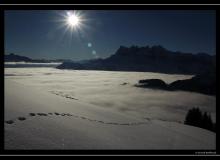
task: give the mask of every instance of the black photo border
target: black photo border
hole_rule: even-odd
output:
[[[218,29],[219,27],[218,20],[220,11],[219,10],[220,5],[193,4],[195,5],[189,4],[185,4],[181,5],[175,4],[164,5],[160,4],[155,5],[143,4],[99,4],[92,4],[88,5],[80,4],[28,4],[17,5],[9,4],[7,5],[0,5],[0,24],[1,38],[0,42],[1,48],[1,70],[2,76],[1,80],[2,102],[0,109],[1,118],[0,147],[0,155],[182,155],[205,156],[215,156],[219,154],[219,147],[218,143],[219,139],[218,134],[219,134],[217,129],[216,134],[216,150],[5,150],[4,147],[4,11],[7,10],[215,10],[216,12],[216,53],[219,51],[218,46],[218,41],[219,33]],[[216,105],[216,125],[218,130],[219,121],[218,114],[219,112],[217,100]],[[218,61],[218,54],[216,54],[216,61]],[[218,90],[217,90],[216,100],[218,96]]]

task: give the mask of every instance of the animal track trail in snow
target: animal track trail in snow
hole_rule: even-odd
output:
[[[54,91],[50,91],[51,93],[68,99],[78,100],[79,99],[69,96],[71,95],[65,94],[62,92]]]
[[[58,117],[65,116],[70,118],[73,117],[79,119],[86,120],[90,122],[101,123],[101,124],[110,125],[114,125],[129,126],[140,125],[149,124],[150,120],[142,122],[132,122],[126,123],[110,122],[106,122],[101,120],[93,119],[83,116],[80,116],[68,113],[63,113],[53,112],[55,113],[49,112],[51,113],[31,113],[27,114],[30,115],[28,116],[34,118],[39,116],[43,117],[47,116],[51,117],[60,116]],[[5,123],[10,125],[11,124],[15,123],[17,121],[15,120],[23,121],[27,120],[27,117],[18,117],[18,118],[5,121]]]

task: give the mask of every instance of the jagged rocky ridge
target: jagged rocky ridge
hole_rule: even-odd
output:
[[[193,54],[189,53],[176,52],[170,51],[161,46],[156,46],[148,47],[150,46],[143,47],[133,46],[129,48],[128,47],[120,46],[116,53],[107,58],[103,59],[95,59],[86,61],[82,63],[80,62],[65,62],[57,67],[59,69],[65,69],[88,70],[96,70],[119,71],[132,71],[155,72],[164,73],[191,74],[200,74],[212,70],[215,65],[215,57],[204,53]]]

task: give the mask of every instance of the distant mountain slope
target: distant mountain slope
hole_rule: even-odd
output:
[[[16,55],[12,53],[8,55],[5,55],[4,58],[5,62],[18,62],[22,61],[26,62],[30,62],[33,60],[29,58],[28,57]]]
[[[101,59],[91,60],[84,63],[76,62],[65,62],[56,68],[63,69],[67,69],[90,70],[100,70],[123,71],[135,71],[154,72],[167,73],[190,74],[200,74],[207,71],[212,70],[215,66],[215,57],[204,53],[193,54],[189,53],[176,52],[170,51],[161,46],[154,46],[150,47],[148,46],[144,47],[132,46],[130,48],[121,46],[116,52],[116,53],[105,59]]]
[[[8,54],[5,54],[4,59],[5,62],[24,62],[39,63],[45,63],[56,62],[60,62],[69,61],[71,60],[59,59],[52,60],[42,59],[32,59],[28,57],[24,56],[22,56],[12,53]]]

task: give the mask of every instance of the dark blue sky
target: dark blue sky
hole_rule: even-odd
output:
[[[110,11],[94,10],[81,10],[79,14],[84,18],[83,25],[80,30],[73,31],[71,37],[71,31],[62,26],[65,22],[60,22],[65,19],[61,16],[67,12],[60,10],[43,11],[39,10],[27,11],[17,11],[5,11],[5,53],[15,53],[33,58],[45,58],[49,59],[64,58],[75,60],[85,59],[89,59],[97,57],[107,57],[112,54],[118,49],[120,45],[128,46],[135,45],[142,46],[151,45],[161,45],[170,50],[195,53],[200,52],[204,52],[215,55],[216,51],[215,45],[216,27],[215,11],[191,11],[187,10],[177,11],[162,11],[126,10],[118,11],[114,10]],[[91,47],[88,47],[88,43],[90,43]]]

